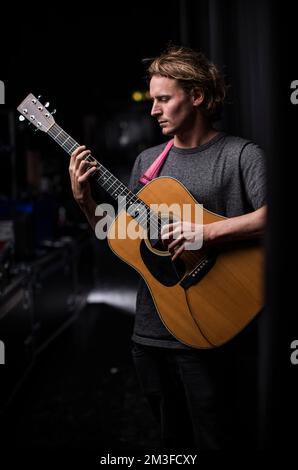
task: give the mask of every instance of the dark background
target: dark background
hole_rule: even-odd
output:
[[[55,263],[55,251],[45,252],[44,240],[54,241],[65,235],[70,236],[70,254],[78,247],[80,254],[75,257],[79,280],[76,286],[81,294],[94,285],[104,285],[115,273],[105,267],[113,265],[120,283],[124,276],[130,279],[128,286],[135,286],[136,276],[131,275],[103,250],[101,259],[96,252],[88,267],[85,261],[95,247],[95,240],[89,240],[83,217],[72,200],[67,173],[68,159],[47,136],[35,134],[17,122],[16,107],[30,91],[51,102],[50,109],[57,108],[56,121],[77,140],[87,144],[104,164],[126,182],[135,157],[144,148],[163,140],[149,117],[150,102],[133,103],[131,96],[134,90],[146,90],[142,58],[158,55],[169,43],[187,45],[201,50],[223,70],[230,87],[226,108],[219,126],[228,132],[255,140],[267,154],[269,217],[266,239],[267,261],[267,309],[258,324],[259,350],[255,371],[258,404],[255,429],[257,447],[271,449],[277,445],[290,449],[294,446],[297,434],[290,425],[297,420],[296,379],[298,368],[290,363],[290,343],[298,337],[295,295],[296,275],[290,274],[297,264],[295,223],[297,130],[298,109],[290,102],[290,83],[298,77],[297,62],[295,58],[295,8],[288,2],[226,0],[176,1],[171,2],[127,3],[98,6],[98,12],[83,6],[66,15],[52,10],[34,11],[8,15],[1,29],[1,80],[5,82],[6,104],[1,106],[0,176],[1,219],[13,218],[16,229],[16,244],[9,260],[13,264],[25,263],[37,272],[36,257],[50,256],[48,264]],[[111,334],[111,324],[103,310],[89,306],[87,327],[80,314],[73,323],[71,336],[61,341],[61,334],[48,348],[44,347],[50,326],[47,321],[43,340],[36,349],[46,350],[6,411],[11,427],[7,433],[9,445],[56,448],[70,446],[70,440],[77,436],[77,446],[98,446],[97,436],[105,434],[92,423],[101,420],[108,429],[105,447],[144,449],[148,441],[153,447],[157,441],[155,425],[151,422],[152,435],[135,436],[129,427],[143,429],[144,415],[150,421],[148,411],[135,384],[132,371],[129,384],[124,380],[126,370],[130,371],[129,354],[129,340],[133,316],[127,316],[123,326],[127,340]],[[23,413],[36,381],[38,388],[44,383],[54,354],[61,367],[61,377],[66,367],[74,370],[73,374],[88,383],[97,370],[97,387],[91,397],[85,391],[69,404],[74,385],[71,375],[68,384],[62,384],[60,393],[55,388],[53,409],[62,408],[57,418],[61,434],[38,441],[37,436],[52,415],[47,397],[41,401],[39,410],[32,407],[33,419]],[[125,403],[137,396],[141,404],[132,419],[129,405],[119,404],[116,392],[120,386],[132,391]],[[127,412],[128,422],[124,419],[123,436],[130,436],[126,444],[120,441],[118,411],[122,405]],[[82,358],[76,370],[70,356],[85,351],[93,362],[88,367]],[[110,398],[118,404],[105,417],[96,407]],[[82,429],[81,416],[91,412],[86,434]],[[58,287],[54,284],[47,304],[54,310],[54,297]],[[120,372],[114,384],[113,366],[115,361]],[[250,410],[249,399],[247,394],[242,404]],[[14,275],[4,271],[9,283]],[[79,408],[85,408],[79,417],[74,416]],[[84,404],[87,399],[93,403],[90,409]],[[90,429],[94,425],[94,439],[90,438]],[[54,376],[53,380],[60,385],[60,379]],[[65,364],[59,359],[65,354]],[[122,364],[119,356],[127,358]],[[73,287],[71,280],[68,295]],[[26,437],[26,422],[29,430]]]

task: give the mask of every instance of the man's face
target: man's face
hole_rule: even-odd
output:
[[[150,95],[153,101],[151,115],[157,118],[158,121],[164,135],[176,135],[190,130],[195,116],[195,108],[193,104],[193,98],[180,87],[175,79],[168,78],[156,75],[151,78],[150,85]]]

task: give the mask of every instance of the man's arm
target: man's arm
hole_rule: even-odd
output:
[[[267,211],[267,206],[265,205],[253,212],[243,215],[214,222],[203,226],[186,222],[178,222],[164,226],[161,233],[162,238],[165,244],[168,245],[168,249],[172,254],[173,261],[180,256],[185,249],[185,244],[188,243],[188,249],[191,249],[191,244],[194,243],[194,250],[197,246],[198,240],[202,240],[204,246],[219,244],[226,242],[254,238],[262,235],[265,231]]]
[[[102,218],[101,216],[97,216],[95,215],[95,211],[97,206],[96,202],[92,199],[86,203],[82,204],[78,204],[85,215],[93,231],[95,231],[95,227],[98,221]]]
[[[92,229],[95,230],[96,223],[104,217],[104,215],[101,216],[95,215],[96,203],[92,197],[89,179],[96,171],[96,162],[91,163],[84,160],[91,152],[84,146],[80,146],[72,153],[69,166],[69,172],[71,181],[71,185],[74,198],[85,215]]]
[[[261,236],[264,232],[266,224],[267,206],[265,205],[260,208],[250,213],[236,217],[228,218],[224,220],[215,222],[210,224],[204,225],[203,230],[203,242],[207,244],[221,243],[221,242],[245,239]]]

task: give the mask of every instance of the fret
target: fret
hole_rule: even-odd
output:
[[[101,164],[90,154],[85,157],[85,161],[92,163],[96,162],[96,170],[92,175],[92,179],[107,191],[115,200],[119,202],[119,198],[125,198],[125,210],[140,224],[147,229],[148,220],[151,219],[159,229],[160,221],[153,212],[151,212],[148,206],[133,193],[119,180]],[[33,124],[37,128],[44,132],[48,133],[53,140],[60,145],[60,147],[70,155],[81,145],[77,142],[56,123],[51,113],[49,113],[33,94],[29,94],[17,108],[19,112]]]
[[[72,152],[72,150],[76,147],[76,143],[70,148],[70,152]]]
[[[116,177],[100,163],[90,154],[86,158],[86,162],[97,162],[97,170],[93,176],[96,182],[108,192],[113,199],[117,200],[121,197],[125,197],[125,211],[134,218],[144,229],[148,230],[149,224],[159,234],[161,227],[161,221],[155,212],[152,212],[145,202],[140,199],[133,193]],[[79,144],[56,123],[48,130],[48,133],[65,151],[71,155],[74,149],[78,148]]]

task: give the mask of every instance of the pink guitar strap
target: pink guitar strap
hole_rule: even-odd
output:
[[[160,169],[168,155],[168,154],[174,143],[174,138],[167,143],[167,144],[162,152],[154,161],[142,176],[140,177],[139,182],[145,185],[158,176]]]

